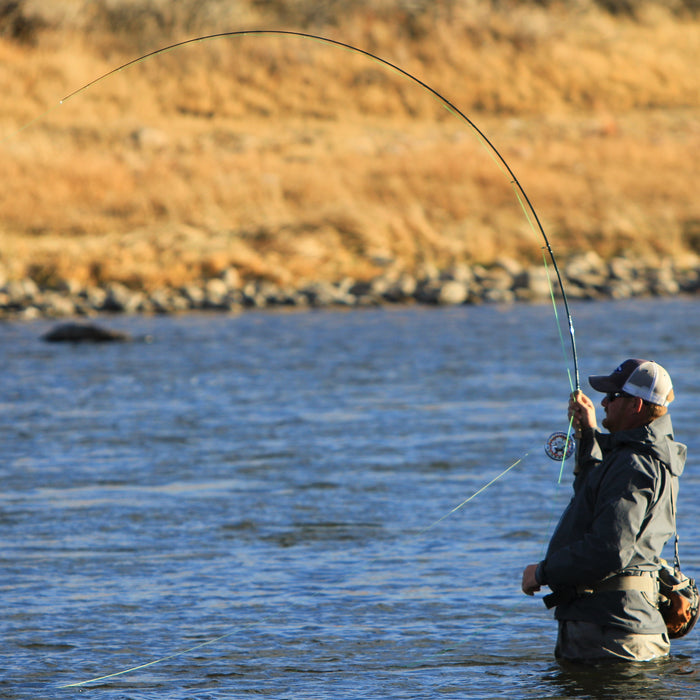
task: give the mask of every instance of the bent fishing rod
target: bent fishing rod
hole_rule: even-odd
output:
[[[314,34],[299,31],[267,29],[220,32],[188,39],[157,49],[125,63],[107,72],[70,93],[60,100],[59,105],[64,103],[109,77],[129,67],[154,57],[188,45],[216,39],[249,36],[286,36],[308,39],[348,50],[367,57],[387,67],[412,81],[433,95],[444,107],[467,123],[496,158],[498,163],[505,169],[516,192],[517,197],[531,226],[533,219],[554,268],[566,315],[572,356],[575,392],[580,390],[579,366],[576,347],[574,326],[562,277],[554,252],[535,209],[519,180],[501,153],[479,127],[465,114],[449,100],[431,86],[411,73],[390,61],[362,48],[334,39]]]
[[[531,227],[534,221],[556,273],[557,281],[567,318],[573,364],[575,390],[580,391],[579,369],[573,322],[563,281],[554,252],[535,209],[520,182],[500,152],[475,123],[449,100],[425,82],[401,67],[373,53],[341,41],[322,36],[304,32],[284,30],[260,29],[223,32],[196,37],[175,43],[150,52],[129,61],[107,72],[68,94],[59,101],[60,106],[113,75],[143,61],[185,46],[216,39],[249,36],[285,36],[307,39],[355,52],[379,63],[412,81],[434,96],[446,109],[463,120],[473,131],[505,170],[516,193],[517,198]],[[162,658],[121,671],[80,682],[59,686],[63,688],[78,687],[109,679],[149,667],[167,660],[187,654],[224,639],[241,630],[237,629],[200,644]],[[565,459],[573,442],[569,438],[569,433],[555,433],[550,438],[551,447],[556,459]],[[440,519],[425,529],[428,530],[465,505],[521,462],[522,457]]]
[[[392,62],[369,51],[336,39],[301,31],[270,29],[253,29],[222,32],[191,38],[151,51],[110,70],[68,94],[59,101],[61,105],[111,76],[136,64],[185,46],[216,39],[250,36],[268,36],[291,37],[313,40],[323,44],[344,49],[366,57],[379,63],[414,82],[432,95],[450,112],[462,120],[470,127],[507,175],[530,227],[541,236],[544,246],[555,270],[557,282],[566,316],[573,368],[573,381],[569,375],[572,392],[578,393],[580,389],[579,367],[574,328],[568,300],[561,273],[552,247],[538,215],[533,205],[519,180],[501,153],[481,129],[461,110],[434,88],[413,74]],[[556,433],[549,439],[556,438],[555,443],[565,437],[564,444],[568,445],[571,426],[566,434]],[[560,451],[551,452],[548,446],[545,451],[550,456],[558,460]],[[560,324],[553,293],[552,298],[557,325]]]

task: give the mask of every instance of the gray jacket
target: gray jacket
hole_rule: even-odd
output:
[[[649,634],[664,632],[666,627],[654,601],[643,591],[605,591],[575,595],[576,586],[592,586],[597,582],[624,571],[658,571],[664,545],[675,534],[675,502],[678,491],[678,481],[685,464],[686,446],[674,441],[671,420],[667,414],[640,428],[608,434],[585,430],[577,448],[577,466],[573,497],[563,514],[551,539],[546,556],[537,569],[537,580],[562,596],[563,602],[556,607],[556,619],[583,621],[619,627],[629,632]]]

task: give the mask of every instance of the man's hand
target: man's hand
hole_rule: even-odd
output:
[[[580,437],[582,429],[590,428],[597,429],[597,424],[595,412],[595,407],[591,399],[584,394],[580,390],[572,393],[569,399],[568,410],[568,418],[573,420],[573,426],[577,437]]]
[[[522,591],[527,595],[533,596],[535,592],[540,590],[540,585],[537,581],[535,574],[537,569],[538,564],[531,564],[524,569],[522,577]]]

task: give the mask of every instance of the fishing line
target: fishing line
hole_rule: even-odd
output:
[[[285,36],[302,38],[341,48],[367,57],[416,83],[436,98],[442,106],[469,126],[500,169],[507,174],[516,196],[531,228],[542,237],[545,247],[555,271],[567,319],[571,353],[573,364],[573,380],[568,369],[569,383],[577,392],[580,388],[579,369],[573,322],[561,274],[553,250],[535,209],[520,182],[500,152],[479,127],[448,99],[419,78],[395,64],[368,51],[335,39],[299,31],[261,29],[234,31],[211,34],[184,40],[150,52],[129,61],[105,73],[63,97],[55,108],[60,106],[113,75],[151,58],[185,46],[219,38],[229,38],[243,36]],[[113,678],[150,667],[168,660],[176,658],[213,644],[240,632],[242,628],[237,629],[179,652],[125,670],[84,681],[59,686],[63,688],[83,686],[92,683]],[[418,534],[426,532],[463,507],[522,462],[520,458],[444,516]],[[550,289],[554,303],[555,315],[563,349],[564,343],[550,279]],[[568,452],[571,422],[564,446],[564,453]],[[21,128],[25,129],[39,119],[37,119]]]
[[[555,447],[546,448],[547,456],[559,456],[560,468],[557,483],[561,484],[564,466],[566,459],[571,456],[575,448],[573,425],[573,415],[569,420],[568,427],[566,433],[554,433],[548,440],[558,439],[559,444]],[[580,390],[578,374],[576,376],[576,387],[574,387],[566,359],[565,345],[560,323],[553,285],[552,284],[546,257],[543,252],[543,261],[548,283],[554,313],[565,365],[569,379],[570,388],[572,393]],[[570,322],[570,331],[573,337],[573,326]]]
[[[447,518],[459,510],[488,488],[493,484],[504,476],[521,463],[528,453],[525,453],[524,455],[479,489],[466,499],[443,516],[427,527],[419,531],[416,535],[420,535],[424,534],[439,524]]]
[[[152,667],[167,661],[185,656],[203,648],[210,646],[252,627],[257,626],[266,621],[266,617],[253,623],[249,623],[206,641],[145,663],[140,664],[115,672],[81,681],[60,685],[59,689],[82,687],[99,682],[109,680]],[[416,533],[416,537],[423,535],[457,512],[515,468],[527,457],[529,453],[525,453],[521,457],[436,521]],[[496,619],[482,625],[476,632],[484,632],[497,625],[515,609],[515,606],[502,614]],[[446,648],[434,654],[439,655],[455,651],[458,647]],[[374,557],[364,563],[380,561],[382,557]]]
[[[58,686],[61,689],[79,687],[101,681],[112,679],[130,673],[148,668],[169,660],[183,656],[205,647],[210,646],[231,636],[247,628],[257,623],[251,623],[240,628],[189,648],[149,662],[135,666],[113,673],[81,681]]]
[[[185,656],[203,648],[210,646],[252,627],[266,621],[265,617],[253,623],[247,624],[208,640],[177,652],[172,653],[149,662],[133,666],[123,670],[80,681],[57,686],[59,689],[74,688],[112,679],[145,669],[179,657]],[[421,536],[433,528],[459,510],[520,464],[527,455],[527,452],[524,455],[443,516],[427,527],[417,532],[414,536]],[[369,563],[380,561],[383,557],[375,557],[364,562]]]
[[[548,285],[558,332],[564,358],[565,366],[567,370],[571,392],[574,392],[574,386],[572,380],[571,373],[567,365],[566,358],[566,354],[564,346],[564,342],[554,291],[546,258],[546,256],[543,251],[543,263],[547,278]],[[573,333],[573,328],[571,328],[571,332]],[[578,379],[576,388],[578,388]]]

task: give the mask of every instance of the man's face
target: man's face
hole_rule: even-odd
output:
[[[638,411],[635,409],[639,400],[633,397],[617,394],[607,394],[603,399],[601,404],[605,410],[605,417],[602,421],[602,425],[611,433],[628,429],[637,425],[638,421]]]

